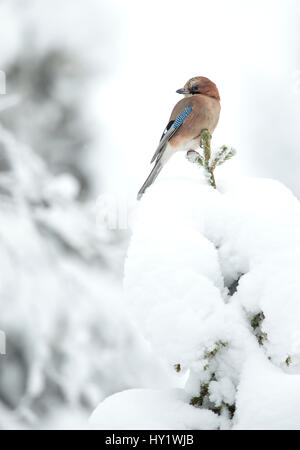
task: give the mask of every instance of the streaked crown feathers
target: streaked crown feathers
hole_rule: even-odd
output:
[[[184,89],[188,91],[189,91],[189,95],[193,95],[198,94],[206,95],[215,99],[220,100],[220,97],[218,89],[215,83],[214,83],[209,79],[205,77],[201,76],[197,76],[192,78],[185,84]]]

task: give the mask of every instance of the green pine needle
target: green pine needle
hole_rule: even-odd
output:
[[[201,155],[197,152],[191,149],[187,154],[187,158],[190,162],[195,163],[204,168],[204,171],[207,177],[208,182],[212,187],[216,189],[216,184],[214,175],[214,171],[216,167],[222,165],[226,161],[232,158],[236,154],[236,150],[234,148],[223,145],[216,153],[211,161],[212,157],[211,150],[211,141],[212,137],[208,130],[203,130],[201,133],[201,147],[203,150],[203,155]]]

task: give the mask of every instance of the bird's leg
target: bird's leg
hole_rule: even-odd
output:
[[[210,163],[211,153],[211,135],[207,129],[201,131],[201,138],[200,145],[203,149],[204,152],[203,165],[205,171],[208,179],[209,184],[215,189],[216,189],[216,185],[214,176],[213,169]]]

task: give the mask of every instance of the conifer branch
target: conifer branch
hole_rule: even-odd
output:
[[[211,151],[211,135],[208,130],[203,130],[201,134],[201,147],[203,148],[204,154],[204,159],[203,166],[208,179],[209,184],[215,189],[216,189],[216,185],[213,171],[210,165]]]
[[[191,163],[195,163],[204,168],[204,171],[208,181],[209,185],[216,189],[216,184],[214,175],[214,171],[216,167],[222,165],[226,161],[232,158],[236,153],[235,149],[228,147],[224,145],[218,150],[213,154],[211,150],[211,135],[208,130],[203,130],[201,133],[201,147],[203,150],[203,155],[202,155],[194,150],[189,150],[187,153],[187,158]]]

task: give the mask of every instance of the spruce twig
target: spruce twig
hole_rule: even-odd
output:
[[[201,147],[203,150],[203,155],[193,150],[187,151],[187,159],[191,162],[199,165],[203,168],[208,181],[209,185],[216,189],[216,185],[214,173],[215,168],[233,157],[236,153],[235,149],[228,147],[224,145],[212,155],[211,146],[211,135],[208,130],[203,130],[201,133]]]
[[[214,174],[212,169],[210,165],[211,151],[211,135],[208,130],[203,130],[201,134],[201,147],[203,148],[204,154],[204,160],[203,165],[205,172],[206,172],[209,183],[216,190],[216,186]]]
[[[222,164],[226,161],[232,158],[236,153],[235,149],[231,148],[233,147],[228,147],[224,145],[220,148],[220,151],[219,151],[214,159],[211,164],[211,170],[214,171],[216,167]]]

